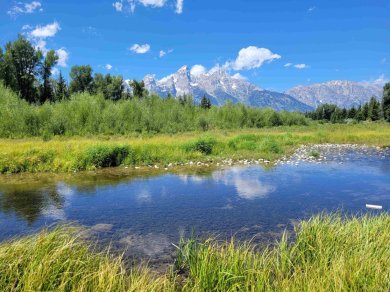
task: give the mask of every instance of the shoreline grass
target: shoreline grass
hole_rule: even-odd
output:
[[[328,143],[343,144],[347,143],[364,144],[386,147],[390,146],[390,125],[381,123],[369,123],[365,124],[331,124],[260,129],[247,129],[227,131],[192,132],[170,135],[140,136],[136,137],[116,136],[80,137],[67,137],[59,136],[47,141],[38,138],[18,139],[0,139],[0,173],[47,172],[71,172],[118,166],[142,166],[159,164],[164,167],[170,163],[182,163],[190,161],[219,161],[225,159],[263,159],[274,161],[282,156],[290,154],[302,144],[311,144]]]
[[[77,236],[77,229],[66,227],[58,227],[52,231],[44,230],[38,234],[0,244],[0,291],[35,291],[40,290],[71,291],[337,291],[390,291],[390,233],[390,215],[386,213],[377,216],[367,215],[356,217],[342,218],[341,215],[319,215],[301,223],[296,229],[296,240],[292,243],[288,243],[285,235],[275,247],[259,250],[248,243],[220,242],[214,240],[198,241],[193,239],[183,240],[179,246],[175,262],[165,274],[157,274],[146,267],[138,268],[126,266],[122,258],[112,256],[108,253],[97,253],[87,243]]]

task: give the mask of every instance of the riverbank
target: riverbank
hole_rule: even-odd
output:
[[[322,215],[300,223],[296,231],[296,240],[289,245],[285,236],[275,247],[264,250],[254,249],[251,244],[230,242],[222,243],[215,240],[202,241],[192,240],[184,240],[179,244],[175,262],[165,274],[158,274],[144,266],[140,267],[130,266],[121,258],[112,256],[106,252],[96,252],[80,235],[79,229],[71,227],[60,227],[52,231],[43,231],[36,235],[0,244],[0,289],[4,291],[46,290],[67,291],[206,291],[227,291],[236,290],[275,291],[287,290],[300,291],[330,291],[334,290],[373,291],[389,291],[390,255],[388,248],[390,223],[390,217],[386,212],[378,216],[367,215],[363,217],[344,219],[337,215]]]
[[[336,144],[360,144],[384,147],[390,146],[390,124],[369,123],[365,124],[320,124],[308,126],[282,127],[256,130],[252,129],[236,131],[191,132],[182,134],[147,136],[129,136],[69,137],[58,136],[46,142],[39,138],[23,139],[0,139],[0,173],[45,172],[74,172],[86,170],[94,170],[99,168],[121,166],[131,168],[146,167],[167,170],[176,166],[186,166],[191,167],[216,165],[230,165],[238,161],[244,163],[250,161],[260,164],[271,164],[281,158],[289,156],[302,145],[329,143]]]

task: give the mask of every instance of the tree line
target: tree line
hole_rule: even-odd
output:
[[[349,109],[343,108],[337,106],[332,104],[325,104],[318,106],[316,110],[311,112],[306,113],[306,117],[310,118],[314,120],[319,120],[326,121],[334,123],[341,123],[350,120],[354,120],[359,122],[364,121],[377,121],[382,120],[390,122],[390,83],[386,83],[384,87],[383,96],[381,101],[379,101],[373,96],[368,102],[363,104],[358,107],[353,107]]]
[[[16,41],[6,43],[5,47],[0,49],[0,79],[4,85],[18,94],[23,99],[30,103],[42,104],[47,101],[52,102],[60,101],[69,98],[71,94],[82,92],[87,92],[91,94],[102,94],[106,99],[117,100],[131,98],[130,93],[126,90],[123,77],[109,74],[104,75],[100,73],[93,74],[93,71],[90,65],[73,66],[70,71],[70,83],[67,82],[60,71],[58,78],[53,78],[52,69],[57,65],[59,57],[53,49],[44,53],[39,48],[35,48],[24,36],[19,35]],[[139,82],[133,79],[129,84],[132,88],[134,96],[142,97],[148,94],[143,81]]]

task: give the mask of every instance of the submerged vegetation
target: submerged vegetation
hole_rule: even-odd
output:
[[[260,250],[249,243],[227,242],[219,242],[215,240],[200,241],[192,239],[182,241],[178,248],[175,264],[164,274],[157,274],[145,267],[139,269],[128,266],[122,258],[111,256],[109,252],[98,253],[77,235],[77,230],[73,228],[59,227],[52,231],[45,230],[36,235],[0,244],[0,290],[5,291],[35,291],[39,290],[74,291],[281,291],[289,290],[294,291],[388,291],[390,287],[390,253],[388,245],[390,238],[390,217],[387,213],[377,216],[366,215],[362,217],[344,219],[339,215],[321,215],[301,223],[296,229],[296,239],[290,244],[284,235],[280,242],[273,247]]]

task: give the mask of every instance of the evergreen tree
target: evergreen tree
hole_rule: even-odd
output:
[[[385,121],[390,122],[390,83],[386,83],[388,84],[385,84],[384,89],[382,101],[381,108],[382,106],[382,115]]]
[[[210,109],[211,107],[211,102],[209,98],[208,98],[204,95],[201,100],[200,107],[204,109]]]
[[[370,101],[368,104],[368,119],[370,119],[372,121],[376,121],[380,119],[380,104],[376,99],[375,97],[371,97]]]
[[[348,112],[348,118],[351,119],[355,119],[356,114],[357,112],[355,108],[353,106]]]
[[[62,72],[60,72],[59,77],[59,78],[56,84],[55,97],[56,101],[60,101],[68,98],[68,90],[66,82],[64,78],[63,77]]]

